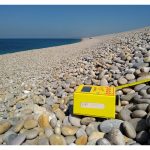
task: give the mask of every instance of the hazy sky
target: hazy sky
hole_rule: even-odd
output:
[[[150,5],[144,6],[101,6],[103,5],[97,6],[92,5],[90,6],[32,6],[6,6],[0,5],[0,38],[43,38],[41,37],[49,38],[72,38],[85,37],[104,34],[123,31],[139,28],[147,26],[150,26]]]

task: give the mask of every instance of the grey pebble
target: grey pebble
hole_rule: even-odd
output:
[[[5,141],[7,145],[11,145],[11,143],[14,139],[15,138],[17,137],[17,134],[12,134],[8,136],[6,140],[5,138]]]
[[[93,122],[89,124],[86,129],[86,132],[88,136],[91,135],[92,132],[94,131],[98,131],[98,129],[99,123],[95,122]]]
[[[130,123],[126,121],[124,121],[122,125],[125,133],[127,137],[132,138],[134,139],[136,136],[136,132],[134,128],[131,123]]]
[[[48,138],[44,137],[39,137],[38,145],[49,145],[49,142]]]
[[[69,116],[69,120],[72,125],[78,127],[82,126],[81,125],[80,123],[81,119],[76,116],[74,116],[70,114]]]
[[[144,103],[142,104],[136,104],[135,107],[136,110],[142,110],[146,111],[149,105],[149,104]]]
[[[130,101],[131,101],[136,94],[137,93],[130,93],[126,95],[122,95],[121,98],[121,100]]]
[[[130,120],[132,118],[130,116],[132,112],[130,110],[126,109],[121,109],[121,110],[118,115],[119,119],[126,121]]]
[[[9,145],[10,144],[10,140],[11,142],[17,135],[14,131],[10,130],[8,131],[3,135],[3,139],[5,143]]]
[[[140,85],[136,85],[134,88],[134,90],[138,92],[139,91],[144,87],[147,85],[145,84],[138,84]]]
[[[111,145],[111,144],[106,138],[102,138],[96,141],[96,145]]]
[[[53,132],[52,128],[46,128],[45,127],[44,132],[47,137],[50,137],[53,133]]]
[[[67,116],[66,115],[63,121],[63,125],[71,125],[71,123],[69,121],[69,117]]]
[[[119,129],[115,128],[113,128],[110,132],[105,134],[104,137],[104,138],[108,139],[108,142],[109,140],[111,144],[116,145],[125,145],[125,141],[124,136]]]
[[[100,132],[101,131],[105,133],[111,132],[110,131],[114,128],[118,128],[119,130],[121,123],[124,121],[117,119],[112,120],[114,119],[109,119],[111,120],[106,120],[101,123],[99,127],[100,128]]]
[[[57,123],[57,118],[52,118],[50,121],[50,124],[54,129]]]
[[[143,110],[136,110],[134,111],[133,111],[131,115],[132,115],[133,118],[142,118],[146,116],[148,114]]]
[[[18,136],[13,139],[10,143],[10,145],[20,145],[25,141],[26,137],[25,135],[21,134],[18,135]]]
[[[77,132],[76,131],[76,136],[77,138],[83,135],[87,135],[84,129],[83,128],[79,128]]]
[[[66,136],[65,139],[67,144],[70,145],[70,144],[75,142],[76,139],[75,136]]]
[[[81,119],[81,124],[84,125],[88,125],[90,123],[95,121],[95,118],[91,117],[85,117]]]
[[[25,135],[27,140],[29,140],[33,139],[37,137],[39,132],[35,129],[29,129],[31,130],[26,130],[23,134]]]

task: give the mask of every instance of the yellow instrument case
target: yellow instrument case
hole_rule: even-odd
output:
[[[74,102],[73,113],[79,115],[91,116],[105,118],[115,118],[115,110],[116,102],[115,87],[103,86],[84,85],[80,85],[76,90],[74,93]]]

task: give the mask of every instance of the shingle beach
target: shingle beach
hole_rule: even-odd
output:
[[[81,42],[60,46],[27,51],[10,54],[0,55],[0,144],[7,145],[150,145],[150,82],[119,90],[116,93],[120,99],[121,105],[116,107],[116,118],[112,119],[98,118],[86,116],[77,116],[72,113],[73,103],[73,94],[75,90],[80,84],[84,84],[110,86],[116,86],[134,82],[141,79],[150,79],[150,27],[143,28],[131,31],[101,36],[86,38],[82,39]]]

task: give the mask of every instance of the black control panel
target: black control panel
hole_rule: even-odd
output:
[[[90,92],[92,88],[93,87],[84,86],[81,91],[84,92]]]

